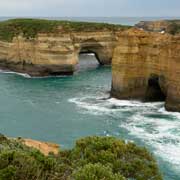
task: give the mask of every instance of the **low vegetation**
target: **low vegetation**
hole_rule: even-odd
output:
[[[116,25],[104,23],[83,22],[67,21],[49,20],[39,19],[13,19],[9,20],[0,22],[0,40],[7,41],[12,41],[13,37],[18,35],[21,34],[27,38],[35,38],[38,33],[52,33],[56,32],[59,26],[61,26],[61,30],[68,31],[89,31],[107,29],[111,30],[115,30],[119,28],[129,28],[129,26]]]
[[[49,156],[45,156],[35,149],[29,148],[21,144],[19,140],[8,139],[2,135],[0,137],[0,180],[32,180],[36,179],[39,180],[123,180],[127,179],[146,180],[161,180],[162,178],[157,166],[156,162],[150,153],[145,148],[141,148],[132,143],[126,143],[122,140],[118,140],[112,137],[89,137],[81,139],[77,141],[75,147],[70,150],[61,150],[58,155],[49,154]]]
[[[179,34],[180,32],[180,21],[179,23],[173,22],[169,25],[168,30],[168,32],[173,35]]]

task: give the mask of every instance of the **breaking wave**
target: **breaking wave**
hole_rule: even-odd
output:
[[[133,137],[140,139],[143,143],[152,148],[154,153],[165,161],[172,165],[179,173],[180,161],[180,113],[167,112],[164,108],[164,103],[160,102],[152,103],[143,103],[139,101],[135,101],[117,100],[118,99],[104,97],[100,98],[92,96],[88,97],[78,97],[70,99],[69,98],[69,102],[74,103],[79,109],[80,113],[89,113],[95,115],[103,116],[106,115],[110,115],[118,119],[122,119],[124,120],[119,120],[117,125],[119,129],[123,129],[127,130],[128,134]],[[125,112],[129,112],[128,116],[123,114]]]
[[[0,73],[10,74],[14,74],[22,76],[26,78],[30,78],[32,77],[28,74],[24,73],[20,73],[12,71],[0,70]]]

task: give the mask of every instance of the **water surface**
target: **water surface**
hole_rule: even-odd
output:
[[[163,107],[165,105],[161,102],[157,103],[143,103],[136,101],[122,101],[111,98],[109,99],[109,92],[111,85],[111,67],[99,67],[99,66],[92,55],[83,55],[81,58],[81,70],[73,76],[63,77],[35,78],[29,78],[10,73],[0,73],[0,132],[13,137],[19,136],[46,141],[50,141],[61,144],[61,148],[68,148],[72,147],[76,139],[85,136],[94,135],[113,136],[134,142],[140,145],[145,146],[157,157],[161,169],[167,180],[180,180],[180,114],[166,112]]]
[[[111,86],[111,67],[100,67],[91,55],[81,57],[81,70],[73,76],[63,77],[35,78],[24,77],[13,73],[0,73],[0,132],[9,136],[16,137],[20,136],[45,141],[50,141],[61,144],[61,148],[68,148],[72,147],[76,139],[84,136],[93,135],[113,136],[137,143],[142,146],[146,146],[156,157],[166,180],[180,180],[180,113],[172,113],[164,111],[164,105],[162,102],[154,103],[143,103],[136,101],[121,101],[112,98],[108,99]],[[132,25],[143,19],[125,19],[119,18],[109,19],[108,17],[108,22]],[[96,21],[106,22],[107,19],[104,20],[97,18]],[[91,21],[85,18],[86,21]]]

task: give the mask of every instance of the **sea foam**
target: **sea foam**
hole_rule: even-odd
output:
[[[31,76],[29,74],[25,73],[20,73],[12,71],[10,71],[0,70],[0,73],[10,74],[14,74],[22,76],[26,78],[31,78]]]
[[[160,157],[165,161],[166,161],[179,171],[176,167],[180,167],[180,113],[167,112],[164,108],[164,103],[160,102],[150,103],[145,103],[138,101],[119,100],[112,98],[104,98],[106,97],[99,98],[99,96],[89,96],[85,97],[78,97],[70,99],[69,98],[69,102],[76,104],[79,109],[81,113],[88,113],[99,116],[110,115],[116,118],[121,117],[123,112],[131,112],[131,115],[129,117],[125,117],[124,120],[119,122],[119,128],[127,129],[128,134],[139,139],[144,142],[144,144],[153,148],[155,154]]]

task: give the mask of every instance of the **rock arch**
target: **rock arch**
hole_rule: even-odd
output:
[[[12,42],[4,42],[0,41],[1,50],[0,51],[0,64],[1,68],[28,74],[32,76],[37,76],[60,75],[72,75],[76,69],[76,65],[78,64],[79,60],[79,53],[89,51],[95,53],[96,56],[100,64],[105,65],[111,64],[114,49],[117,41],[115,31],[107,29],[97,30],[85,30],[87,29],[79,31],[64,31],[60,30],[55,33],[39,33],[36,38],[30,40],[22,36],[18,36],[14,38]]]
[[[78,48],[76,52],[76,54],[78,58],[79,54],[84,53],[93,53],[95,56],[100,65],[110,65],[112,61],[113,51],[110,47],[106,45],[108,44],[104,44],[99,41],[96,40],[92,38],[88,39],[79,43]],[[79,61],[78,59],[77,61]]]

